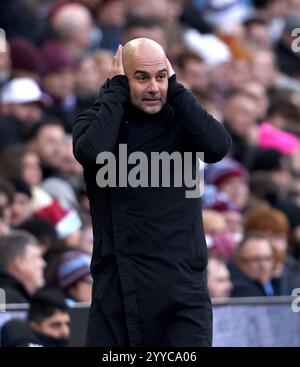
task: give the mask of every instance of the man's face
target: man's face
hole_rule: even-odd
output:
[[[41,111],[37,104],[33,103],[29,103],[25,104],[11,104],[10,109],[11,113],[9,114],[18,120],[24,123],[24,125],[29,127],[34,123],[38,122],[41,117]]]
[[[168,76],[166,58],[162,55],[145,50],[142,54],[137,54],[132,55],[132,61],[126,71],[126,74],[129,80],[131,103],[136,107],[146,113],[150,114],[154,114],[160,111],[167,100],[168,80]]]
[[[62,127],[54,125],[47,125],[41,129],[37,137],[32,143],[33,150],[38,154],[41,159],[43,163],[45,163],[54,167],[58,167],[60,166],[63,155],[64,141],[64,137],[65,133]]]
[[[53,315],[39,323],[34,322],[34,327],[33,327],[35,331],[48,336],[55,338],[59,338],[68,339],[70,336],[70,316],[68,313],[57,310]]]
[[[32,216],[33,211],[32,202],[31,198],[25,194],[18,192],[14,194],[14,198],[11,210],[11,216],[10,221],[11,225],[16,226],[20,225],[21,224]]]
[[[18,272],[20,279],[24,285],[27,290],[32,294],[44,285],[44,269],[46,265],[45,261],[43,260],[41,247],[39,245],[29,244],[26,248],[25,252],[23,256],[17,259],[18,265]]]
[[[208,263],[208,286],[211,297],[216,298],[224,298],[229,297],[233,285],[230,278],[230,274],[227,268],[224,264],[217,260],[212,258]]]
[[[241,250],[240,257],[240,265],[241,269],[248,277],[256,280],[263,284],[264,283],[271,280],[273,276],[274,264],[274,254],[270,242],[266,239],[249,239],[243,246]]]

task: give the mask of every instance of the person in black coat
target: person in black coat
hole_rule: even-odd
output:
[[[217,162],[225,156],[231,144],[230,136],[222,125],[202,109],[193,94],[176,81],[176,76],[160,45],[150,39],[136,39],[119,48],[113,60],[111,77],[101,89],[99,97],[93,106],[79,115],[73,129],[73,149],[75,157],[82,165],[90,204],[94,235],[94,244],[91,270],[94,281],[86,342],[86,346],[212,346],[212,314],[206,275],[207,251],[203,229],[200,197],[186,198],[186,185],[165,187],[161,184],[156,186],[118,184],[99,187],[102,165],[96,164],[96,157],[104,152],[111,158],[113,154],[122,172],[133,165],[124,163],[125,157],[118,154],[121,144],[126,144],[128,153],[136,152],[143,153],[148,157],[154,152],[195,152],[204,152],[204,161],[210,163]],[[197,160],[193,159],[193,173],[197,168]],[[174,166],[171,165],[170,176],[175,177]],[[113,169],[106,172],[111,176]]]

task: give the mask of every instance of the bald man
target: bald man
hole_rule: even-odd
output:
[[[124,47],[120,46],[113,60],[111,76],[101,88],[99,97],[93,106],[78,116],[73,133],[73,147],[75,157],[83,166],[94,231],[94,246],[91,270],[94,281],[86,344],[88,346],[142,346],[187,347],[210,346],[212,341],[212,314],[206,275],[207,253],[202,224],[201,197],[186,198],[186,184],[165,186],[161,181],[168,173],[174,179],[176,165],[171,163],[169,172],[164,171],[157,185],[145,185],[136,174],[137,185],[130,184],[133,170],[139,168],[132,162],[144,161],[140,166],[140,176],[146,177],[145,172],[153,178],[150,157],[155,153],[193,153],[192,169],[194,173],[198,170],[196,152],[203,152],[205,161],[209,163],[217,162],[224,157],[230,146],[230,137],[222,125],[203,110],[192,93],[177,82],[173,69],[160,45],[148,39],[136,39],[127,43]],[[118,178],[116,185],[113,179],[107,186],[99,185],[99,176],[105,167],[108,178]],[[128,181],[124,182],[124,172],[129,172]],[[128,147],[126,152],[120,150],[121,145]],[[139,155],[139,159],[132,159],[132,153]],[[149,158],[145,164],[144,157]]]

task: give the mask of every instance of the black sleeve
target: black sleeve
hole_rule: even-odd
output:
[[[184,134],[189,143],[191,151],[200,152],[204,152],[204,161],[207,163],[213,163],[222,159],[227,153],[231,145],[231,137],[223,125],[215,119],[202,108],[193,93],[176,81],[176,77],[175,74],[169,78],[168,99],[168,103],[174,108],[175,114],[180,120]]]
[[[125,103],[129,97],[129,86],[127,76],[118,75],[107,81],[100,91],[100,95],[97,99],[92,107],[79,114],[76,119],[73,129],[73,152],[75,157],[83,166],[88,165],[95,164],[97,155],[101,152],[106,151],[113,151],[114,147],[116,143],[120,124],[124,111],[124,107]]]

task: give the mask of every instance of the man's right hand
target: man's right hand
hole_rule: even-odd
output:
[[[113,57],[112,62],[112,67],[110,75],[110,79],[111,79],[115,76],[120,75],[125,75],[123,64],[122,56],[123,46],[121,45],[120,44],[116,53]]]

